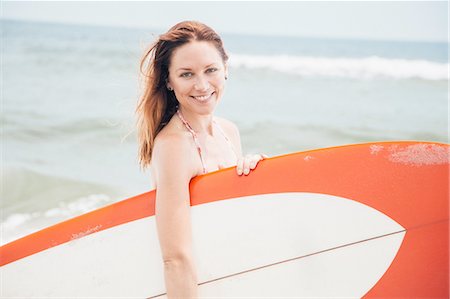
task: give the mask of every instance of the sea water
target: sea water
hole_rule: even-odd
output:
[[[139,61],[145,49],[163,29],[133,29],[25,22],[2,20],[2,78],[1,111],[2,160],[1,224],[3,244],[44,227],[111,203],[150,190],[150,173],[138,170],[137,143],[134,129],[135,119],[134,111],[140,91],[139,80]],[[376,141],[409,140],[448,142],[448,43],[317,39],[311,38],[222,34],[225,46],[229,54],[229,76],[224,97],[216,110],[216,114],[229,119],[239,125],[244,153],[262,152],[272,156],[324,147]]]

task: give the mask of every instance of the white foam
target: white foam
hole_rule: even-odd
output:
[[[17,227],[21,225],[33,217],[32,216],[31,214],[21,213],[16,213],[18,214],[13,214],[8,217],[1,225],[2,225],[2,229],[9,229]]]
[[[67,203],[60,203],[59,206],[42,212],[24,213],[15,213],[8,216],[5,220],[1,222],[2,236],[1,245],[5,244],[28,234],[57,223],[88,212],[94,210],[111,202],[111,199],[106,194],[93,194],[79,198],[74,201]]]
[[[101,203],[109,201],[109,196],[102,194],[93,194],[88,196],[80,198],[73,202],[67,203],[61,203],[59,207],[48,210],[44,214],[45,217],[66,216],[85,213],[93,210],[101,205]]]
[[[260,69],[267,69],[284,73],[298,75],[305,77],[334,77],[358,79],[369,79],[382,78],[403,79],[446,80],[449,78],[449,63],[440,63],[424,60],[391,59],[374,56],[359,58],[344,58],[278,55],[269,56],[265,55],[251,55],[231,54],[229,62],[230,66],[237,68]]]

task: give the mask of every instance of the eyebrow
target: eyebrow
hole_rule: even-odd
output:
[[[180,68],[175,71],[185,70],[189,71],[193,69],[187,68]],[[212,63],[204,67],[207,68],[211,66],[216,64],[214,63]]]

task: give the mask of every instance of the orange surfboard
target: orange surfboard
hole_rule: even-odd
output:
[[[448,232],[449,224],[449,145],[429,142],[379,142],[320,149],[269,158],[261,162],[249,176],[238,176],[233,167],[193,178],[190,185],[195,256],[198,267],[199,291],[201,297],[264,296],[318,297],[411,298],[420,297],[449,298]],[[165,297],[162,262],[155,226],[155,189],[52,226],[12,242],[1,247],[2,297]]]

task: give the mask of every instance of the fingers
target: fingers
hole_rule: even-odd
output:
[[[252,161],[252,157],[250,155],[246,155],[244,159],[243,160],[243,173],[244,175],[248,175],[250,171],[250,165]]]
[[[249,171],[255,169],[259,161],[263,160],[264,158],[268,158],[268,156],[264,154],[259,154],[251,155],[249,154],[244,157],[239,158],[237,164],[237,174],[240,175],[245,174],[243,175],[247,175],[251,172]]]
[[[242,157],[238,159],[237,168],[237,173],[238,175],[242,175],[243,174],[248,175],[248,174],[250,170],[251,156],[249,155],[244,156],[246,157]]]
[[[251,158],[250,165],[250,169],[252,169],[253,170],[256,166],[261,159],[262,161],[262,157],[258,154],[254,155],[252,155]]]
[[[243,171],[243,164],[244,158],[242,157],[240,157],[237,162],[237,173],[238,175],[242,175]]]

